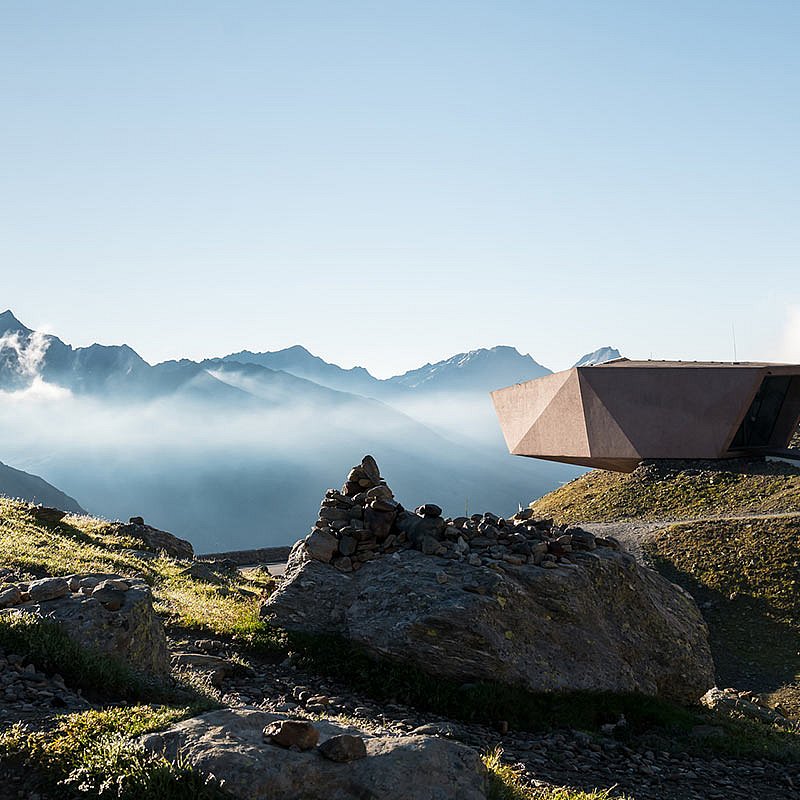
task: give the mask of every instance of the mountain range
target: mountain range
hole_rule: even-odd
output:
[[[284,544],[302,536],[312,520],[317,497],[366,452],[373,453],[403,503],[414,506],[431,497],[444,498],[450,513],[493,509],[504,513],[579,473],[570,467],[508,456],[487,394],[492,389],[548,374],[550,370],[510,346],[475,350],[381,381],[363,368],[342,369],[297,346],[274,352],[244,351],[198,362],[185,359],[150,365],[127,345],[74,348],[55,336],[35,332],[7,311],[0,315],[0,402],[7,407],[0,420],[4,459],[35,470],[77,497],[95,514],[123,518],[136,514],[193,541],[198,551]],[[582,362],[620,355],[605,347],[582,358]]]

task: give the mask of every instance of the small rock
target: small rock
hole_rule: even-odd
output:
[[[363,737],[346,734],[341,734],[330,738],[319,745],[318,750],[325,758],[336,762],[345,763],[364,758],[367,756],[366,746]]]
[[[28,587],[28,594],[32,602],[41,602],[59,598],[71,593],[70,592],[68,582],[63,578],[53,577],[55,578],[46,578],[34,581]]]
[[[125,602],[125,592],[112,588],[102,588],[100,585],[92,591],[91,597],[103,604],[106,609],[110,611],[119,611]]]
[[[424,517],[441,517],[442,513],[442,508],[435,504],[431,503],[426,503],[416,509],[417,514]]]
[[[361,463],[361,469],[364,475],[375,483],[378,483],[381,479],[379,468],[373,456],[369,455],[365,455]]]
[[[305,546],[310,556],[315,559],[329,564],[335,553],[338,547],[338,540],[332,534],[320,531],[313,531],[305,540]]]
[[[21,593],[18,587],[13,585],[11,585],[0,589],[0,608],[6,608],[18,604],[21,600]]]
[[[263,736],[266,741],[284,748],[296,747],[300,750],[308,750],[316,746],[319,739],[319,733],[311,723],[305,720],[284,720],[268,724],[263,730]]]
[[[66,512],[56,508],[42,506],[38,506],[31,509],[31,513],[37,521],[49,524],[56,524],[62,520],[67,514]]]

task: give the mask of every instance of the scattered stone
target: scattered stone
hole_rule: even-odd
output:
[[[367,752],[365,742],[362,737],[349,734],[342,734],[333,736],[319,745],[319,752],[326,758],[332,761],[342,763],[346,763],[367,757]]]
[[[116,523],[109,523],[106,530],[110,533],[139,540],[142,549],[155,553],[164,553],[173,558],[184,560],[191,560],[194,556],[194,551],[191,543],[168,532],[160,530],[144,523],[143,517],[132,517],[128,524]]]
[[[27,593],[31,601],[36,602],[44,602],[60,598],[70,594],[69,585],[64,578],[56,577],[45,578],[31,582],[28,587]]]
[[[22,593],[16,585],[0,586],[0,609],[15,605],[21,602]]]
[[[38,522],[54,525],[60,522],[67,516],[67,512],[53,507],[37,506],[33,506],[29,511]]]
[[[284,723],[292,718],[283,715],[246,707],[214,711],[183,721],[160,733],[147,735],[141,740],[145,748],[192,767],[203,775],[214,775],[237,800],[258,800],[301,797],[305,800],[350,800],[360,797],[376,800],[450,800],[486,800],[488,788],[487,774],[477,751],[460,743],[436,737],[373,733],[331,720],[320,720],[314,724],[323,743],[343,734],[363,740],[367,756],[344,765],[323,757],[315,750],[298,751],[263,745],[262,731],[274,723]]]
[[[263,730],[264,739],[275,745],[286,748],[296,748],[302,751],[311,749],[316,746],[319,739],[319,733],[312,723],[306,720],[282,720],[269,723]]]
[[[31,582],[24,593],[17,585],[17,593],[6,588],[2,594],[10,599],[16,597],[18,601],[0,611],[6,617],[26,617],[44,619],[60,626],[74,641],[119,659],[139,671],[163,676],[170,670],[163,624],[153,609],[150,587],[140,579],[104,574],[90,574],[46,578]]]

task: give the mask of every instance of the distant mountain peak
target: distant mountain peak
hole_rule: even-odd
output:
[[[622,357],[620,353],[616,348],[606,346],[587,354],[583,355],[572,367],[592,366],[602,364]]]
[[[522,354],[514,347],[506,345],[497,345],[490,348],[481,348],[457,354],[447,359],[415,369],[390,379],[389,383],[411,389],[423,389],[441,392],[454,391],[487,391],[549,374],[550,370],[538,363],[528,354]]]
[[[32,332],[32,330],[28,328],[22,322],[18,320],[10,309],[0,313],[0,335],[9,332],[19,331],[27,334]]]

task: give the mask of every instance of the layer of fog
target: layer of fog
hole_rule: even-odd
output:
[[[4,337],[0,349],[16,370],[23,388],[0,393],[0,460],[43,477],[97,515],[113,519],[141,515],[155,525],[190,539],[201,552],[288,543],[308,533],[326,487],[340,486],[349,468],[368,451],[376,457],[399,500],[408,507],[436,501],[450,514],[488,510],[507,514],[577,473],[572,468],[508,456],[488,399],[451,395],[406,404],[401,413],[383,403],[358,398],[282,378],[256,379],[230,369],[203,375],[197,386],[206,391],[208,379],[216,378],[247,393],[245,404],[238,404],[223,392],[172,395],[162,400],[131,402],[103,400],[44,382],[38,372],[47,347],[46,339]]]

